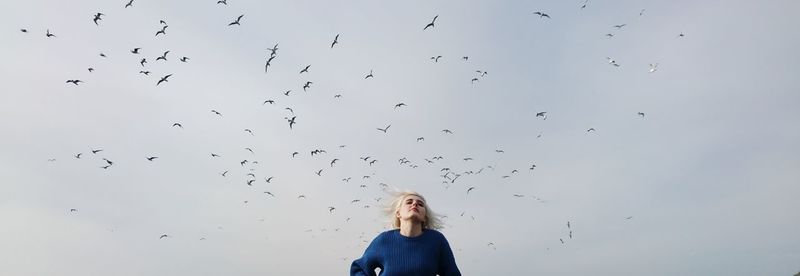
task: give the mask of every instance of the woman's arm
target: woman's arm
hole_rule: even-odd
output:
[[[351,265],[350,272],[350,276],[376,276],[375,268],[381,267],[380,262],[379,253],[380,243],[379,241],[381,236],[380,235],[373,240],[365,251],[364,255],[359,259],[353,261]]]
[[[455,258],[447,240],[442,236],[443,243],[442,244],[442,249],[440,250],[439,265],[439,270],[438,274],[442,276],[462,276],[455,262]]]

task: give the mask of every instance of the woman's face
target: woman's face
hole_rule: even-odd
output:
[[[404,198],[398,211],[397,210],[397,214],[400,220],[415,220],[421,222],[425,222],[426,214],[426,205],[422,198],[418,196],[414,195],[409,195]]]

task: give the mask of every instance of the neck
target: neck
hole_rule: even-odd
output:
[[[420,222],[414,221],[401,221],[400,228],[400,234],[406,237],[416,237],[421,235],[423,231],[422,225]]]

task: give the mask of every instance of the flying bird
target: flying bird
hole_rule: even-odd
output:
[[[436,61],[434,62],[438,63],[438,60],[443,56],[439,55],[437,56],[433,56],[429,59]]]
[[[382,128],[377,128],[377,130],[381,131],[385,133],[386,133],[389,128],[391,125],[387,125],[385,128],[381,129]]]
[[[547,116],[546,118],[546,114],[547,112],[545,111],[541,111],[543,112],[537,112],[535,116],[536,117],[543,117],[543,120],[546,120]]]
[[[175,126],[182,128],[183,128],[182,124],[176,122],[176,123],[173,124],[172,127],[177,127]]]
[[[545,17],[550,18],[550,16],[548,14],[537,11],[535,12],[533,12],[533,14],[541,16],[539,17],[541,18]]]
[[[244,14],[243,14],[239,16],[238,16],[236,20],[228,24],[228,26],[235,25],[240,25],[240,20],[243,18]]]
[[[19,30],[22,32],[25,33],[29,32],[26,30],[28,29],[23,28]]]
[[[453,134],[453,132],[451,130],[447,129],[443,129],[442,132],[448,134]]]
[[[66,83],[72,83],[76,85],[77,85],[81,82],[82,82],[84,81],[77,79],[73,79],[75,80],[67,80]]]
[[[159,238],[160,239],[170,237],[170,236],[166,234],[162,234]]]
[[[267,61],[265,65],[265,72],[266,74],[270,65],[271,67],[271,64],[272,60],[277,56],[275,55],[271,55],[269,59]]]
[[[290,129],[292,129],[293,125],[296,124],[296,116],[294,116],[290,119],[288,119],[288,121]]]
[[[142,48],[137,48],[139,47],[132,49],[134,50],[129,51],[134,54],[139,54],[139,50]]]
[[[319,176],[321,176],[321,174],[323,170],[324,169],[321,169],[316,172],[314,173],[317,174]]]
[[[394,107],[395,109],[399,107],[406,106],[406,104],[401,102],[401,103],[396,104]]]
[[[333,166],[336,162],[337,161],[340,159],[335,159],[337,158],[333,159],[330,163],[330,166],[333,167]]]
[[[438,17],[438,15],[436,15],[431,22],[426,25],[423,29],[424,30],[428,29],[430,27],[435,27],[435,22]]]
[[[227,0],[220,0],[216,3],[218,4],[222,4],[227,5]]]
[[[302,89],[303,87],[304,93],[308,87],[309,89],[310,87],[310,85],[314,83],[310,81],[308,81],[303,85]]]
[[[46,32],[46,37],[57,37],[49,31],[49,29],[47,29]],[[681,35],[682,37],[682,34]]]
[[[309,68],[310,68],[310,65],[307,65],[305,68],[300,71],[300,74],[305,73],[303,72],[307,73]]]
[[[149,71],[139,71],[140,74],[148,75],[152,72]]]
[[[222,114],[219,112],[215,110],[211,110],[212,113],[214,113],[219,116],[222,117]]]
[[[371,71],[370,69],[370,73],[365,76],[365,79],[372,77],[374,78],[373,73],[372,69]]]
[[[158,85],[163,82],[168,82],[168,78],[173,74],[169,74],[164,76],[157,82],[157,86]]]
[[[164,35],[166,34],[165,31],[168,26],[166,26],[166,25],[162,27],[162,29],[156,32],[155,36],[158,36],[160,34],[164,34]]]
[[[469,192],[475,189],[475,187],[471,187],[467,189],[467,193],[469,194]]]
[[[594,128],[590,128],[586,131],[588,132],[592,132],[596,130]]]
[[[628,24],[621,24],[617,25],[611,26],[615,28],[620,29]]]
[[[649,73],[655,73],[653,72],[657,71],[658,63],[652,64],[653,63],[649,64],[650,66]]]
[[[149,161],[153,161],[158,158],[157,156],[153,156],[151,157],[147,157],[145,158]]]
[[[169,51],[165,51],[162,56],[157,57],[156,60],[159,61],[157,60],[162,60],[166,61],[168,59],[166,58],[167,54],[171,51],[167,50]]]
[[[338,44],[338,39],[340,34],[337,34],[334,39],[330,46],[331,49],[332,47],[333,49],[334,45]]]
[[[186,62],[190,59],[189,58],[185,56],[181,58],[180,57],[180,61],[185,63]]]
[[[130,0],[124,7],[125,8],[131,7],[133,4],[134,0]]]
[[[642,112],[638,112],[637,115],[641,116],[639,117],[644,117],[645,115],[646,114]]]
[[[145,63],[147,63],[146,58],[142,58],[140,62],[141,66],[144,66]]]
[[[97,25],[99,26],[98,21],[103,19],[100,17],[105,14],[98,12],[98,13],[94,15],[93,22]]]

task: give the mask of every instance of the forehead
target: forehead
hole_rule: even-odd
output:
[[[425,202],[424,199],[419,196],[415,195],[408,195],[403,198],[403,201],[413,200],[416,201]]]

